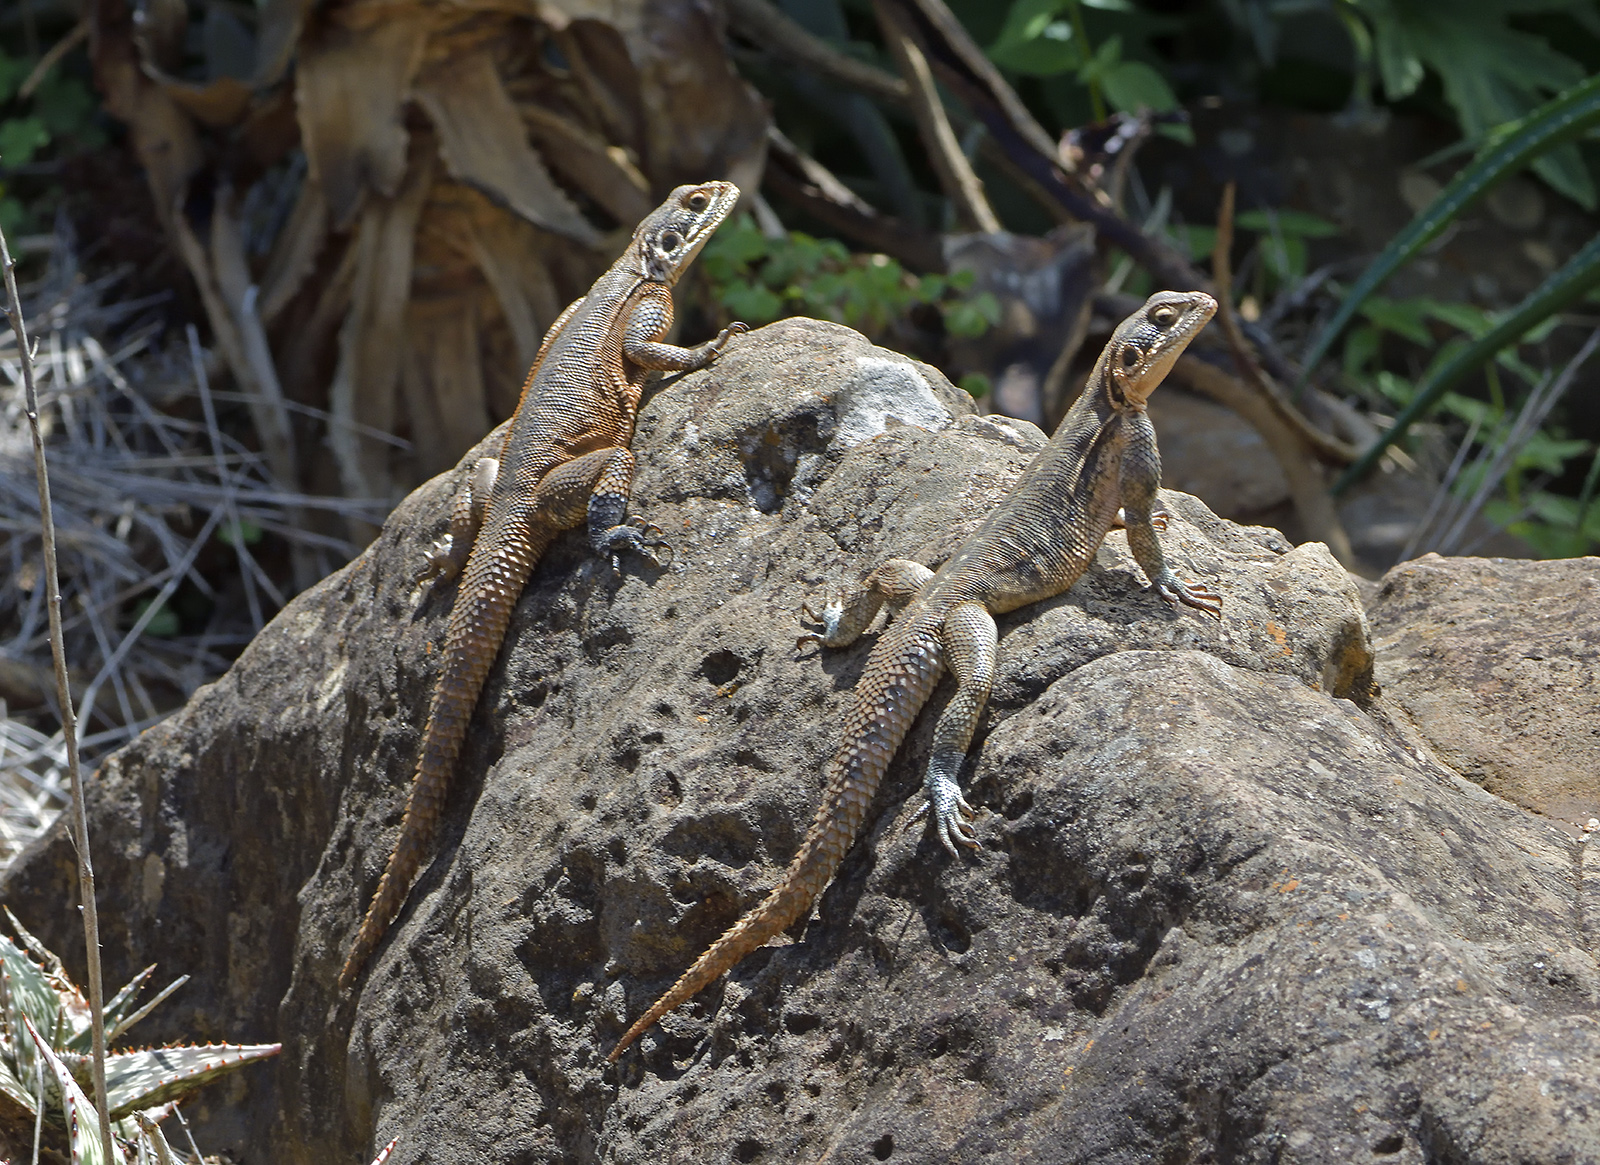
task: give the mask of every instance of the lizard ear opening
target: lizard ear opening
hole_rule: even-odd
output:
[[[662,250],[668,252],[676,250],[681,242],[680,236],[676,232],[669,231],[660,236],[659,244]]]
[[[1122,364],[1125,369],[1131,369],[1142,359],[1142,353],[1138,347],[1130,344],[1123,349],[1120,358]]]

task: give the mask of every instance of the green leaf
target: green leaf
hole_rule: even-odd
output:
[[[9,102],[31,71],[32,66],[27,60],[10,56],[0,49],[0,104]]]
[[[1146,108],[1161,113],[1179,108],[1176,96],[1164,78],[1151,66],[1139,61],[1123,61],[1104,72],[1101,81],[1107,100],[1116,110],[1134,114]]]
[[[972,297],[954,302],[945,307],[944,320],[947,331],[954,336],[962,338],[974,338],[981,335],[1000,321],[1002,310],[999,301],[991,292],[983,291]]]
[[[1415,395],[1386,432],[1339,478],[1331,491],[1337,495],[1371,469],[1386,448],[1404,435],[1411,425],[1430,410],[1445,391],[1500,350],[1520,339],[1532,328],[1579,299],[1600,283],[1600,234],[1598,234],[1483,336],[1464,346],[1425,375]]]
[[[1489,139],[1472,163],[1462,169],[1430,204],[1383,249],[1349,291],[1337,312],[1317,333],[1304,358],[1300,384],[1324,356],[1365,299],[1498,180],[1517,171],[1548,150],[1600,126],[1600,73],[1563,93],[1518,122],[1502,126]]]
[[[217,529],[217,539],[230,547],[241,542],[245,545],[254,545],[260,542],[263,536],[262,527],[247,518],[240,518],[237,523],[223,522]],[[177,634],[175,629],[167,634]],[[151,634],[161,634],[152,630]]]
[[[51,136],[43,120],[35,115],[0,121],[0,163],[13,167],[27,164],[39,149],[49,143]]]
[[[170,638],[178,635],[181,630],[181,622],[177,614],[163,604],[146,626],[146,634],[159,638]],[[134,622],[141,618],[154,600],[147,598],[136,604],[132,612]],[[217,535],[221,540],[221,526]]]
[[[281,1051],[281,1044],[259,1045],[208,1044],[201,1046],[176,1046],[115,1053],[107,1057],[106,1072],[107,1096],[113,1120],[184,1096],[212,1080],[247,1063],[276,1055]]]
[[[1314,214],[1288,209],[1250,210],[1239,213],[1234,221],[1239,228],[1267,234],[1280,234],[1287,237],[1308,238],[1321,238],[1337,236],[1343,233],[1343,228]]]

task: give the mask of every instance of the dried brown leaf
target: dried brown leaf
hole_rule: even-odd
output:
[[[501,82],[490,52],[485,46],[428,73],[419,82],[416,95],[440,136],[440,152],[452,176],[477,189],[533,224],[591,246],[599,243],[599,234],[555,184],[539,155],[530,146],[522,119]]]
[[[420,64],[432,21],[425,10],[408,8],[396,11],[389,19],[356,29],[332,22],[301,43],[296,72],[297,98],[303,142],[312,175],[322,184],[334,229],[346,229],[354,220],[368,189],[393,199],[406,176],[408,135],[402,119],[404,102]]]

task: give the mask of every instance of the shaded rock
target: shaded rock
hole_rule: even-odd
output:
[[[1544,562],[1475,558],[1444,558],[1432,553],[1389,570],[1369,611],[1382,654],[1378,677],[1389,702],[1401,710],[1446,764],[1497,794],[1527,808],[1578,825],[1600,814],[1600,559],[1586,558]]]
[[[144,1034],[283,1040],[285,1053],[238,1094],[201,1098],[202,1135],[247,1163],[351,1161],[400,1132],[396,1162],[925,1161],[1573,1161],[1594,1158],[1600,1102],[1594,938],[1573,903],[1579,844],[1408,748],[1370,697],[1372,650],[1356,588],[1323,548],[1221,520],[1190,496],[1166,492],[1168,558],[1224,595],[1220,625],[1150,595],[1118,532],[1068,594],[1001,618],[1000,676],[965,775],[986,849],[958,863],[910,821],[942,689],[889,772],[865,832],[811,918],[659,1026],[615,1069],[603,1057],[624,1026],[777,877],[800,843],[868,646],[796,655],[796,609],[899,553],[937,562],[1002,495],[1042,439],[1031,426],[982,417],[933,370],[881,351],[845,329],[790,322],[739,338],[715,368],[674,383],[646,404],[639,425],[635,511],[668,531],[678,562],[612,573],[575,533],[556,543],[531,580],[476,713],[435,854],[352,1000],[338,998],[333,982],[398,828],[452,592],[413,599],[411,579],[424,547],[443,530],[460,467],[409,497],[361,559],[290,605],[221,681],[107,763],[91,800],[110,978],[155,959],[196,979]],[[71,848],[57,831],[12,867],[0,891],[71,962]]]

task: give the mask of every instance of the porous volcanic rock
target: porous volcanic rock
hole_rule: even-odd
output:
[[[206,1143],[248,1162],[360,1162],[398,1133],[397,1162],[985,1161],[1578,1162],[1600,1159],[1600,986],[1580,843],[1416,749],[1371,691],[1372,647],[1356,588],[1324,549],[1221,520],[1190,496],[1166,492],[1168,558],[1225,597],[1221,624],[1148,593],[1119,531],[1068,594],[1003,617],[996,692],[964,775],[984,850],[954,861],[911,819],[934,716],[925,714],[887,776],[864,834],[811,918],[655,1029],[616,1067],[603,1058],[626,1024],[773,882],[804,836],[869,641],[840,652],[796,651],[796,611],[895,554],[938,560],[992,507],[1043,439],[1033,427],[980,416],[939,374],[832,325],[790,320],[737,339],[715,368],[679,380],[648,401],[639,420],[635,511],[669,532],[675,564],[595,562],[578,532],[557,542],[526,589],[472,725],[434,858],[351,1000],[334,990],[339,966],[397,833],[452,591],[415,598],[412,577],[469,459],[407,499],[361,559],[289,605],[223,679],[107,763],[91,799],[109,979],[156,960],[195,979],[143,1034],[284,1041],[284,1054],[196,1105]],[[0,889],[23,920],[74,960],[71,848],[58,830],[21,858]]]

